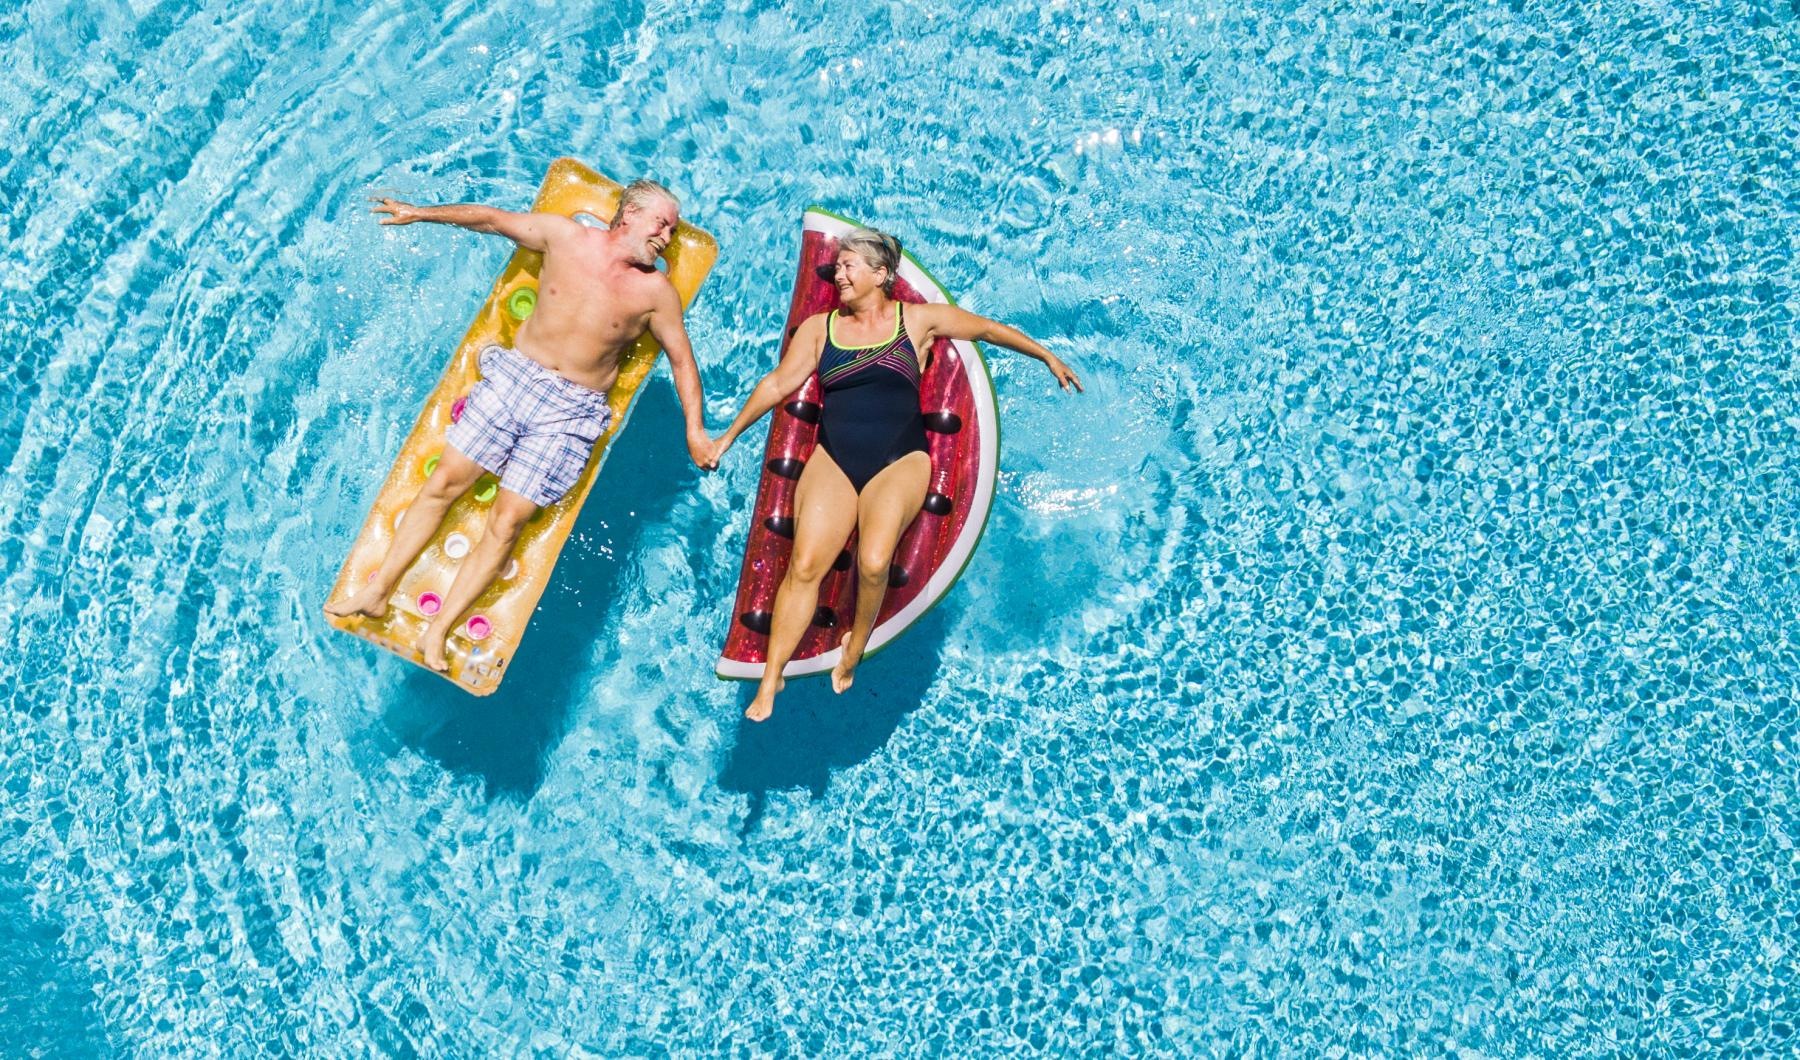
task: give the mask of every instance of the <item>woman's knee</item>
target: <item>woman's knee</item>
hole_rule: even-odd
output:
[[[821,581],[830,567],[831,559],[812,556],[794,555],[791,559],[785,576],[789,582],[800,585],[815,585]]]
[[[888,549],[880,549],[858,548],[857,565],[859,576],[863,582],[870,583],[887,580],[892,561],[892,551]]]

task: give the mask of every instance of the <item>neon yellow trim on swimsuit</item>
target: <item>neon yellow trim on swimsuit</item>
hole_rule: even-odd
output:
[[[864,350],[871,349],[892,343],[900,334],[902,303],[897,300],[893,303],[895,307],[895,323],[893,332],[888,338],[871,344],[850,346],[838,342],[835,337],[835,320],[840,311],[834,310],[829,314],[827,323],[828,337],[832,344],[842,350]]]

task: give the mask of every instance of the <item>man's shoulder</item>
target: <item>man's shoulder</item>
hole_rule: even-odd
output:
[[[642,287],[660,308],[672,303],[679,312],[680,304],[679,295],[667,274],[658,269],[650,268],[639,273]]]
[[[589,229],[573,218],[551,211],[532,211],[528,216],[536,223],[540,225],[546,236],[560,240],[572,238],[581,238]]]

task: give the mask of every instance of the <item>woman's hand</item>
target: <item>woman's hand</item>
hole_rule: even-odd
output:
[[[1066,390],[1072,385],[1077,392],[1084,392],[1081,383],[1071,369],[1059,359],[1053,355],[1046,353],[1043,361],[1057,379],[1062,389]]]
[[[711,440],[710,457],[712,465],[716,468],[726,453],[734,443],[734,438],[728,433]]]

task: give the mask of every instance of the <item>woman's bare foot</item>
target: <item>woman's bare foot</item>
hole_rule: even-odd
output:
[[[785,688],[786,682],[784,677],[778,677],[772,690],[765,692],[766,686],[760,687],[756,696],[745,712],[745,717],[754,722],[764,721],[771,715],[776,695]]]
[[[371,584],[346,599],[327,604],[324,609],[326,613],[338,617],[347,617],[354,614],[361,614],[371,618],[384,618],[388,609],[388,592],[382,590],[379,586]]]
[[[422,652],[425,666],[439,673],[447,673],[449,666],[446,652],[449,629],[434,621],[421,636],[419,643]]]
[[[840,642],[842,653],[832,672],[831,681],[834,692],[840,694],[849,689],[853,683],[855,670],[860,661],[860,652],[853,660],[848,647],[853,633],[846,632]]]

